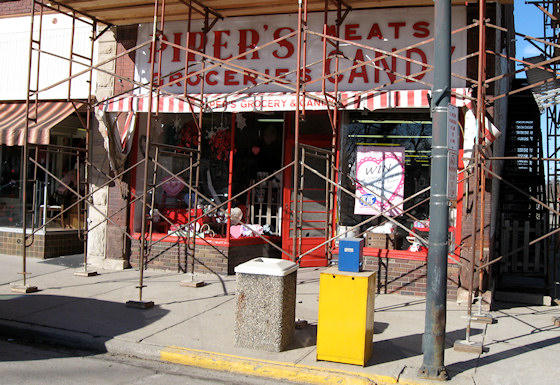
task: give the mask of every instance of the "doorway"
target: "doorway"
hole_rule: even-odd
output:
[[[296,242],[296,249],[298,255],[305,254],[299,261],[300,267],[312,267],[327,266],[329,261],[327,247],[323,244],[332,235],[333,202],[333,189],[327,181],[315,173],[316,172],[323,176],[327,175],[334,159],[331,151],[333,134],[327,113],[322,113],[308,113],[306,120],[301,122],[299,139],[300,147],[300,161],[303,159],[306,166],[303,170],[302,186],[300,186],[298,205],[301,213],[299,220],[300,225],[299,236]],[[294,246],[294,210],[297,197],[293,187],[293,166],[284,171],[283,180],[282,235],[282,248],[292,254]],[[294,114],[288,114],[286,118],[286,132],[284,154],[284,165],[288,164],[293,161],[295,145],[294,128]]]

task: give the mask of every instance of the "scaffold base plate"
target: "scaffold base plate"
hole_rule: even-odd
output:
[[[28,293],[33,293],[38,291],[38,290],[37,286],[23,285],[12,285],[10,289],[12,291],[11,292],[27,294]]]
[[[203,281],[199,281],[183,280],[185,281],[180,281],[180,286],[185,287],[194,287],[196,288],[201,287],[206,285],[207,284]]]
[[[128,307],[140,309],[148,309],[154,307],[154,302],[152,301],[133,301],[131,300],[126,302],[126,306]]]
[[[492,324],[496,323],[496,320],[490,315],[486,314],[482,314],[480,315],[473,315],[471,316],[471,320],[474,322],[486,324]]]
[[[482,354],[483,350],[483,347],[481,343],[477,343],[464,340],[457,340],[454,344],[454,350],[457,351],[465,352],[469,353]]]
[[[85,277],[97,276],[95,275],[99,274],[95,271],[85,271],[81,270],[83,271],[78,271],[74,272],[75,277],[76,276]]]

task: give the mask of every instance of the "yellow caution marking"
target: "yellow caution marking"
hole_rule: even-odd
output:
[[[367,385],[397,384],[397,379],[389,376],[381,376],[362,373],[316,367],[305,365],[250,358],[179,347],[168,347],[160,352],[162,361],[215,370],[224,371],[252,376],[256,376],[301,383],[314,384]]]

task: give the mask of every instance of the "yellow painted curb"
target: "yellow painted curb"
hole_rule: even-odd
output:
[[[398,380],[389,376],[381,376],[315,367],[304,365],[249,358],[225,354],[178,347],[168,347],[160,352],[161,360],[169,362],[209,369],[229,372],[252,376],[257,376],[308,384],[329,385],[333,384],[348,385],[381,385],[396,384]]]

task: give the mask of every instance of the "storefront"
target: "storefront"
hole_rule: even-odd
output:
[[[194,99],[205,103],[201,132],[201,158],[196,181],[185,173],[191,158],[172,155],[166,160],[162,157],[148,186],[158,186],[154,197],[152,238],[180,244],[174,248],[162,242],[150,251],[147,265],[182,269],[188,258],[187,246],[180,247],[182,231],[197,233],[197,263],[217,272],[231,273],[235,264],[258,255],[290,258],[293,254],[293,204],[298,198],[302,205],[298,252],[301,266],[326,266],[337,253],[336,244],[328,235],[366,237],[366,268],[384,269],[386,290],[391,279],[389,263],[410,264],[410,277],[425,267],[427,247],[414,234],[427,234],[429,227],[427,198],[429,194],[431,145],[430,87],[433,58],[433,7],[412,7],[350,11],[340,29],[340,39],[352,44],[340,44],[339,51],[326,52],[327,59],[323,61],[323,39],[310,33],[306,42],[305,96],[298,97],[292,88],[295,83],[295,39],[292,15],[261,16],[227,19],[217,24],[209,34],[204,55],[193,54],[189,59],[179,47],[186,44],[187,35],[182,22],[168,22],[162,36],[161,59],[154,67],[161,73],[162,93],[152,99],[140,91],[113,99],[99,107],[107,114],[135,113],[138,117],[137,145],[132,152],[132,163],[142,159],[145,152],[145,130],[148,110],[160,113],[152,122],[152,143],[193,148],[198,146],[196,115],[202,111]],[[457,6],[453,8],[452,69],[453,104],[458,107],[464,135],[459,146],[472,130],[473,107],[467,85],[467,31],[458,30],[467,24],[467,6]],[[331,163],[310,162],[306,170],[300,199],[292,192],[295,112],[297,102],[305,113],[299,125],[298,143],[325,150],[325,159],[332,154]],[[456,285],[457,267],[453,255],[461,239],[461,206],[457,203],[450,225],[450,280]],[[378,172],[378,180],[393,181],[394,187],[370,185],[376,191],[365,199],[390,219],[360,208],[355,195],[368,196],[365,180]],[[151,55],[149,49],[137,53],[135,65],[136,80],[145,83],[149,81]],[[339,69],[336,126],[332,127],[332,105],[327,105],[325,94],[334,91],[335,78],[327,75]],[[309,30],[323,31],[323,13],[310,13]],[[203,35],[199,32],[190,32],[189,47],[202,52]],[[134,209],[130,226],[138,239],[141,221],[140,210]],[[138,42],[149,40],[152,26],[139,25]],[[135,195],[140,193],[144,182],[138,170],[132,184]],[[234,197],[233,201],[222,207],[229,216],[213,208]],[[195,181],[194,185],[173,180],[178,173],[186,181]],[[203,217],[188,228],[181,226],[194,218]],[[329,204],[329,191],[334,184],[335,200]],[[205,55],[210,58],[203,68],[200,59]],[[205,94],[197,94],[202,78]],[[190,77],[185,77],[185,62],[189,71]],[[185,89],[191,99],[182,96]]]
[[[84,173],[85,131],[82,127],[79,119],[81,104],[62,102],[44,101],[39,104],[39,120],[29,124],[29,156],[34,160],[28,162],[27,209],[27,224],[29,234],[34,233],[34,240],[28,252],[31,257],[47,258],[84,252],[84,244],[77,234],[86,227],[83,212],[83,204],[78,204],[77,199],[71,191],[60,182],[77,189],[80,176],[83,184]],[[0,107],[0,162],[1,166],[0,183],[0,251],[5,254],[22,255],[20,246],[22,223],[22,172],[24,132],[26,115],[24,102],[1,102]]]
[[[7,12],[16,16],[0,18],[0,51],[4,53],[0,77],[0,254],[22,255],[21,241],[23,220],[22,191],[26,119],[29,118],[27,140],[31,161],[27,162],[28,170],[26,231],[29,235],[27,255],[32,257],[47,258],[84,252],[84,241],[79,236],[79,230],[85,227],[83,205],[77,204],[77,198],[60,181],[73,188],[78,188],[78,180],[82,180],[81,188],[83,193],[85,171],[84,167],[86,106],[90,89],[90,81],[87,75],[78,76],[68,83],[60,84],[60,80],[83,69],[82,65],[74,63],[73,67],[65,58],[72,45],[73,55],[80,55],[83,64],[92,51],[89,26],[83,21],[73,21],[69,16],[51,13],[42,17],[42,23],[36,16],[34,40],[41,40],[41,48],[54,54],[34,54],[34,59],[41,58],[41,70],[34,65],[30,69],[29,54],[31,19],[29,15],[30,4],[15,4]],[[30,98],[29,110],[26,114],[26,101],[28,90],[27,78],[32,89],[46,88],[40,95],[33,94]],[[42,29],[40,35],[37,28],[40,23]]]

